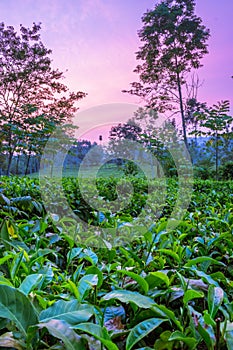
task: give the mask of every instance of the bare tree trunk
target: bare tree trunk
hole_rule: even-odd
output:
[[[9,151],[9,154],[7,168],[6,175],[9,176],[10,176],[10,170],[12,162],[13,156],[13,151],[11,151],[13,150]]]
[[[218,139],[218,135],[216,132],[215,141],[215,172],[216,180],[218,180],[218,171],[219,155],[219,150]]]
[[[26,164],[25,175],[29,174],[28,173],[29,165],[31,157],[31,150],[29,150],[29,152],[27,156],[27,162]]]
[[[20,158],[20,154],[17,155],[16,169],[16,173],[18,176],[19,172],[19,164]]]
[[[40,161],[40,157],[41,156],[37,155],[35,161],[35,172],[38,172],[39,171]]]
[[[176,65],[177,71],[176,69],[177,83],[179,97],[180,113],[181,111],[182,125],[183,135],[184,141],[187,151],[189,150],[189,145],[188,145],[186,129],[185,118],[184,108],[183,101],[181,85],[181,81],[180,76],[178,69],[178,61],[176,55],[175,57]]]
[[[185,119],[184,109],[182,95],[181,85],[179,73],[177,71],[177,81],[179,97],[179,102],[181,115],[182,121],[182,126],[184,141],[185,145],[188,151],[189,148],[187,138],[186,128]]]

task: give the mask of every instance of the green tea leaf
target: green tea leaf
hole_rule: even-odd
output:
[[[79,247],[77,248],[73,248],[68,252],[67,257],[68,264],[70,264],[72,260],[76,258],[78,256],[79,256],[82,250],[83,249]]]
[[[165,284],[167,288],[168,287],[169,287],[170,282],[168,276],[164,273],[161,271],[158,271],[154,272],[150,272],[148,276],[145,279],[148,283],[150,287],[150,289],[152,289],[161,285],[161,284]]]
[[[208,307],[210,316],[213,318],[215,317],[218,310],[222,303],[224,297],[224,293],[222,289],[220,287],[216,287],[212,285],[210,287],[209,285],[208,296]]]
[[[188,290],[184,293],[183,301],[185,305],[190,301],[196,298],[202,298],[204,297],[204,293],[196,291],[197,290],[190,290],[192,289]]]
[[[47,322],[51,320],[51,319],[55,319],[62,320],[71,325],[75,325],[79,323],[88,321],[90,318],[94,313],[94,307],[88,304],[81,304],[76,300],[68,301],[60,300],[56,302],[50,307],[40,313],[39,318],[40,322]]]
[[[93,288],[93,286],[97,286],[98,282],[98,277],[99,276],[90,274],[82,277],[79,281],[77,286],[79,293],[79,301],[81,301],[84,299],[85,295],[86,292]]]
[[[159,326],[164,322],[167,321],[166,319],[153,318],[143,321],[134,327],[130,332],[127,338],[126,343],[126,350],[130,350],[134,345],[144,337],[146,336],[152,331]]]
[[[155,304],[152,308],[152,310],[158,314],[158,316],[169,319],[171,321],[178,327],[180,331],[183,331],[183,328],[179,320],[175,315],[175,313],[171,310],[169,309],[164,305]]]
[[[87,268],[86,273],[86,275],[91,274],[96,275],[98,276],[98,280],[97,287],[100,288],[103,282],[103,274],[99,268],[95,266],[89,266],[91,267]]]
[[[182,333],[178,331],[174,331],[169,338],[169,341],[180,341],[188,345],[189,350],[193,350],[196,349],[197,343],[198,343],[196,339],[192,337],[188,337]]]
[[[65,346],[67,350],[86,350],[86,347],[84,342],[82,338],[76,334],[76,332],[71,329],[69,325],[65,321],[61,320],[49,320],[51,321],[45,323],[41,323],[37,326],[40,328],[47,328],[47,329],[51,335],[63,341]]]
[[[96,324],[90,323],[82,323],[71,328],[73,328],[79,330],[85,333],[87,333],[91,335],[97,339],[100,340],[103,345],[109,350],[118,350],[118,347],[112,342],[110,337],[105,327],[102,327]]]
[[[23,293],[26,295],[28,295],[32,290],[36,288],[43,278],[44,276],[41,274],[31,274],[33,275],[28,275],[21,284],[18,289]]]
[[[116,290],[106,294],[102,299],[102,300],[106,300],[117,299],[124,303],[127,303],[132,302],[138,306],[138,307],[145,308],[150,308],[155,304],[153,300],[152,299],[137,292],[134,292],[126,290]]]
[[[130,277],[137,282],[140,287],[142,288],[145,293],[147,293],[149,289],[149,288],[148,284],[144,278],[137,274],[131,271],[125,270],[117,270],[118,273],[123,273],[121,274],[126,275]]]
[[[203,256],[199,257],[192,259],[185,264],[185,267],[190,267],[194,265],[196,265],[200,263],[207,262],[209,262],[216,265],[225,266],[225,264],[217,260],[207,256]]]
[[[5,318],[11,320],[22,333],[26,337],[28,326],[34,325],[38,323],[38,318],[36,313],[31,303],[27,297],[22,293],[18,290],[9,286],[5,285],[0,285],[0,317]]]
[[[180,263],[180,258],[177,253],[176,253],[173,251],[169,249],[158,249],[157,251],[162,253],[171,257],[178,263]]]
[[[232,350],[233,348],[233,330],[229,331],[226,331],[225,334],[225,338],[227,346],[227,348],[228,350]]]

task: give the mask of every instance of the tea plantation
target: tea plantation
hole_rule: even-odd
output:
[[[63,187],[67,202],[75,215],[80,218],[80,223],[74,218],[59,215],[59,207],[63,204],[56,202],[56,180],[53,184],[53,192],[49,194],[54,213],[46,211],[41,195],[39,180],[26,177],[2,177],[0,187],[0,225],[0,347],[16,349],[145,349],[233,349],[233,181],[195,180],[189,205],[181,220],[173,228],[167,229],[167,223],[175,205],[179,187],[175,179],[166,180],[166,195],[163,203],[159,196],[161,189],[157,180],[152,181],[154,197],[152,206],[147,180],[140,178],[129,178],[134,190],[132,200],[124,209],[114,214],[111,210],[96,211],[83,199],[77,178],[63,178]],[[118,178],[97,178],[97,186],[100,197],[107,201],[115,201]]]

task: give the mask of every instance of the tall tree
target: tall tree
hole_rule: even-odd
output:
[[[185,117],[184,98],[182,88],[187,81],[188,75],[193,69],[198,69],[201,65],[200,60],[208,52],[207,47],[207,40],[209,37],[209,30],[202,24],[202,20],[194,14],[195,4],[195,0],[165,0],[157,4],[154,9],[146,12],[142,17],[143,27],[138,33],[139,37],[143,44],[136,54],[136,58],[142,62],[134,70],[139,76],[139,82],[133,82],[129,91],[124,91],[141,97],[145,99],[147,105],[161,112],[168,110],[177,110],[177,103],[181,115],[183,136],[186,147],[188,147]]]
[[[129,140],[136,141],[139,139],[140,134],[142,131],[141,127],[132,119],[128,119],[130,120],[126,123],[122,124],[121,123],[116,126],[113,126],[110,131],[109,139],[112,140],[120,140],[125,139]]]
[[[229,115],[230,111],[230,103],[227,99],[226,101],[216,102],[218,103],[210,107],[205,109],[205,111],[197,112],[196,115],[200,123],[200,129],[192,133],[197,133],[199,137],[202,135],[208,137],[207,146],[211,146],[214,150],[215,166],[215,171],[216,179],[218,179],[218,174],[220,155],[220,147],[224,149],[224,145],[227,144],[228,146],[228,136],[230,128],[233,122],[233,117]]]
[[[44,46],[40,38],[40,33],[41,25],[33,23],[32,28],[26,28],[21,25],[19,35],[12,26],[5,27],[4,23],[0,23],[0,126],[3,131],[4,141],[5,152],[8,156],[7,174],[9,174],[13,155],[18,143],[20,130],[29,131],[33,126],[31,123],[31,118],[35,118],[41,115],[55,125],[70,122],[73,115],[77,108],[75,104],[78,100],[84,97],[86,93],[80,92],[69,92],[67,86],[62,83],[63,73],[57,69],[53,69],[51,65],[52,62],[50,56],[52,51]],[[39,126],[42,130],[43,123]],[[30,114],[30,124],[28,117]]]
[[[175,166],[174,160],[173,160],[169,150],[176,148],[181,137],[180,130],[178,130],[175,119],[170,119],[164,120],[164,118],[161,118],[156,111],[150,108],[140,108],[135,112],[135,120],[141,124],[139,124],[143,130],[143,132],[140,136],[140,141],[143,145],[145,149],[151,153],[153,153],[159,163],[157,163],[156,168],[157,176],[160,176],[161,170],[161,166],[168,176],[171,174],[170,168],[174,168]]]
[[[108,151],[113,154],[114,154],[118,164],[122,164],[122,159],[127,157],[129,154],[127,147],[128,146],[124,147],[124,144],[125,140],[130,141],[138,141],[140,140],[140,136],[142,132],[142,129],[138,123],[132,118],[127,121],[128,122],[121,124],[120,122],[117,126],[113,126],[110,131],[109,138],[109,144]]]

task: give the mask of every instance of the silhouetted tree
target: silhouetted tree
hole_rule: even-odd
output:
[[[194,14],[195,4],[195,0],[165,0],[157,4],[154,9],[146,12],[142,17],[143,27],[138,33],[143,44],[136,54],[136,58],[142,62],[136,67],[135,71],[139,76],[139,82],[135,82],[131,83],[132,89],[128,91],[124,91],[144,98],[148,106],[161,112],[168,110],[176,110],[178,105],[182,120],[182,128],[184,141],[187,147],[188,147],[182,86],[187,82],[188,76],[192,69],[198,69],[201,65],[200,60],[208,52],[206,42],[209,37],[209,30],[202,24],[202,20]]]
[[[233,121],[233,118],[229,115],[230,111],[230,104],[228,100],[224,101],[218,102],[211,107],[205,109],[205,111],[199,112],[195,115],[199,119],[200,126],[199,130],[193,132],[199,135],[198,136],[202,135],[208,137],[207,146],[214,148],[215,164],[215,169],[216,179],[218,179],[218,175],[219,161],[220,156],[219,152],[220,150],[220,146],[223,147],[227,139],[229,128]]]
[[[40,120],[40,125],[38,125],[39,120],[37,118],[37,127],[42,131],[48,120],[55,125],[71,122],[74,113],[77,109],[75,103],[86,95],[82,92],[69,92],[67,87],[60,81],[63,77],[63,72],[51,67],[51,62],[50,55],[52,51],[46,48],[40,39],[39,32],[41,28],[40,24],[33,24],[32,28],[26,28],[21,25],[19,35],[12,26],[5,27],[4,23],[0,23],[0,118],[1,136],[3,151],[8,157],[7,164],[7,174],[9,174],[13,155],[15,151],[20,149],[18,141],[22,140],[21,133],[23,133],[25,141],[29,138],[25,136],[28,133],[35,136],[33,119],[39,116],[43,116]]]

